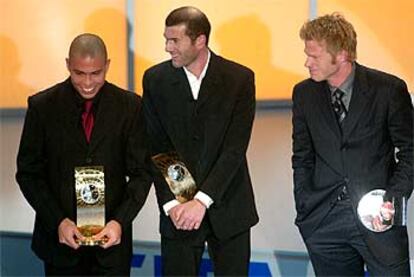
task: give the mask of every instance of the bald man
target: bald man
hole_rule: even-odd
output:
[[[70,75],[66,80],[30,97],[18,154],[16,179],[25,197],[36,213],[32,244],[32,250],[45,262],[45,275],[129,275],[132,252],[132,222],[144,203],[150,186],[150,181],[146,168],[146,150],[143,133],[144,129],[141,110],[141,98],[135,94],[124,90],[106,81],[105,77],[110,63],[105,45],[101,38],[93,34],[83,34],[76,37],[71,44],[66,64]],[[75,169],[87,166],[100,167],[104,173],[105,197],[105,227],[94,237],[105,242],[99,246],[80,246],[79,241],[86,239],[78,230],[76,223],[77,206],[75,191]]]

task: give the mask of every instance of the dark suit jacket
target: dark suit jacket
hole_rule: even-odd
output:
[[[82,101],[68,78],[67,80],[28,98],[28,107],[17,160],[17,180],[24,195],[37,214],[33,235],[32,248],[39,257],[45,261],[57,265],[70,265],[76,262],[76,251],[58,242],[58,225],[66,217],[76,221],[76,208],[74,170],[75,166],[96,165],[103,165],[105,176],[105,202],[106,221],[114,219],[120,223],[123,231],[121,244],[106,250],[99,250],[99,258],[105,259],[110,265],[111,261],[124,260],[129,264],[132,251],[132,221],[144,203],[149,189],[148,173],[145,169],[144,159],[146,155],[144,144],[144,127],[140,99],[137,95],[123,90],[106,82],[94,100],[97,106],[95,123],[89,146],[86,141],[81,124]]]
[[[249,143],[255,111],[255,98],[254,75],[252,71],[247,68],[211,53],[211,59],[200,89],[198,100],[194,100],[183,68],[174,68],[169,60],[153,67],[146,71],[143,80],[144,93],[143,98],[145,116],[151,142],[152,154],[175,150],[179,153],[195,179],[198,189],[210,196],[215,203],[207,210],[206,214],[216,236],[222,239],[246,230],[258,222],[258,217],[250,178],[247,165],[246,152]],[[154,170],[157,199],[161,210],[160,215],[160,231],[162,235],[175,238],[192,232],[176,230],[172,222],[161,209],[163,205],[174,198],[166,183],[158,171]]]
[[[343,185],[347,186],[353,207],[355,211],[360,198],[369,191],[380,188],[387,191],[387,198],[400,195],[410,196],[413,189],[413,110],[406,84],[397,77],[356,64],[353,91],[348,114],[343,123],[343,136],[330,103],[330,92],[326,81],[318,82],[308,79],[296,85],[293,94],[293,148],[294,190],[297,214],[296,222],[305,240],[314,230],[329,211]],[[405,228],[393,227],[389,232],[375,233],[361,227],[369,247],[384,263],[392,263],[408,252],[407,232]],[[395,148],[400,149],[396,156],[398,163],[394,157]]]

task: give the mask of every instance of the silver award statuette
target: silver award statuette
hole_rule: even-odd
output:
[[[104,173],[103,166],[86,166],[84,167],[75,167],[75,183],[77,206],[77,226],[82,235],[87,239],[83,240],[77,240],[78,244],[88,246],[100,245],[106,242],[107,238],[100,240],[96,240],[92,237],[99,233],[104,228],[105,222],[105,192]]]
[[[391,203],[390,207],[384,206],[384,201],[383,199],[386,192],[382,189],[377,189],[369,192],[364,195],[360,200],[358,204],[357,211],[360,220],[363,225],[368,229],[374,232],[383,232],[391,228],[393,224],[394,213],[394,209]],[[380,222],[381,228],[376,227]]]
[[[177,152],[170,152],[158,154],[152,157],[152,160],[158,169],[159,169],[167,183],[171,191],[175,196],[176,199],[181,203],[191,200],[194,196],[197,190],[196,184],[191,174],[182,160],[178,156]]]

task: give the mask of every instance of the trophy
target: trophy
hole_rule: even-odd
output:
[[[405,226],[407,223],[407,199],[405,196],[397,197],[392,197],[391,201],[383,201],[386,191],[382,189],[375,189],[365,194],[358,203],[357,212],[361,223],[368,229],[374,232],[383,232],[389,229],[393,226]]]
[[[108,239],[97,240],[92,237],[99,233],[104,228],[105,222],[105,187],[103,166],[86,166],[84,167],[75,167],[75,182],[77,209],[77,223],[78,229],[85,238],[84,240],[77,239],[77,243],[80,245],[90,246],[101,245],[105,243]]]
[[[179,157],[177,152],[173,151],[174,152],[162,153],[158,154],[152,157],[152,160],[156,166],[161,172],[167,183],[171,191],[175,196],[176,199],[181,203],[191,200],[194,196],[197,190],[195,182],[191,174],[184,163]]]

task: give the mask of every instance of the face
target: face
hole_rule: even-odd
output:
[[[311,78],[316,81],[321,81],[326,80],[329,82],[339,77],[341,64],[343,53],[339,54],[333,57],[327,50],[326,44],[323,42],[318,42],[314,40],[306,40],[305,43],[305,49],[304,51],[307,57],[305,64],[305,67],[307,67]]]
[[[109,67],[110,60],[105,61],[104,58],[100,57],[93,58],[89,56],[83,57],[79,56],[75,56],[71,58],[66,60],[67,67],[70,73],[71,82],[80,95],[85,99],[91,99],[96,96],[96,95],[104,84],[105,82],[106,73]]]
[[[193,42],[190,37],[185,34],[186,27],[183,23],[179,25],[165,27],[164,36],[166,40],[165,45],[165,51],[171,55],[172,63],[174,67],[179,68],[184,66],[189,68],[196,61],[199,55],[201,48],[200,36]]]

